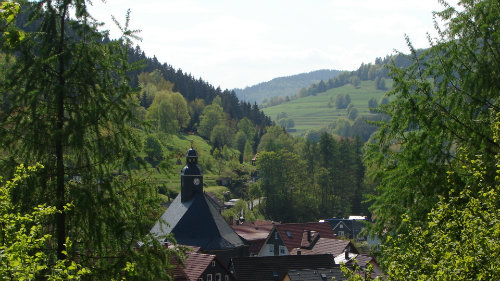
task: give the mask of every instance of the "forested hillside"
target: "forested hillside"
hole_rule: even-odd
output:
[[[191,146],[199,148],[201,161],[207,174],[207,183],[215,186],[219,177],[231,177],[234,196],[242,196],[245,184],[253,170],[249,163],[270,121],[255,104],[240,102],[233,92],[219,89],[147,56],[138,48],[130,48],[136,33],[127,29],[129,19],[127,14],[122,38],[109,41],[106,33],[98,30],[82,1],[32,3],[25,5],[15,24],[16,15],[22,10],[15,2],[2,2],[0,13],[0,67],[0,134],[2,141],[0,148],[1,178],[9,181],[0,180],[0,252],[0,277],[15,279],[51,278],[55,280],[88,279],[110,280],[140,276],[141,280],[168,280],[166,269],[175,255],[182,260],[182,249],[166,248],[149,235],[149,230],[163,210],[162,204],[177,194],[178,186],[172,187],[170,178],[174,175],[177,179],[187,149]],[[139,244],[148,246],[138,251]]]
[[[378,113],[378,106],[389,103],[389,98],[385,95],[392,87],[393,82],[389,75],[389,66],[393,65],[397,68],[407,68],[411,63],[410,57],[404,53],[382,58],[377,58],[374,63],[362,64],[356,71],[345,71],[328,80],[320,81],[302,88],[294,95],[286,99],[275,99],[275,103],[264,105],[264,112],[268,115],[278,124],[282,126],[295,136],[304,136],[309,139],[317,140],[322,132],[327,132],[344,137],[352,137],[359,136],[365,143],[376,129],[372,122],[382,120],[387,117]],[[418,53],[423,52],[419,49]]]
[[[230,118],[235,119],[236,121],[246,117],[261,129],[271,124],[270,120],[259,108],[257,104],[238,99],[234,91],[220,89],[215,87],[201,79],[197,79],[190,74],[182,72],[182,69],[177,69],[166,63],[159,62],[156,57],[150,58],[138,46],[129,50],[128,55],[130,63],[138,63],[143,64],[142,67],[128,73],[132,86],[136,87],[140,86],[139,75],[143,72],[149,72],[158,71],[162,78],[173,84],[173,91],[181,93],[188,103],[193,104],[194,100],[202,101],[207,105],[212,103],[213,99],[218,95],[221,99],[221,105]],[[152,101],[152,96],[143,95],[139,99],[142,106],[146,108],[149,107]],[[195,112],[187,129],[194,130],[196,125],[199,121],[199,112]]]
[[[259,104],[264,104],[268,106],[274,104],[273,100],[277,100],[289,98],[296,95],[297,92],[302,88],[321,81],[324,80],[328,80],[336,76],[341,71],[335,70],[318,70],[315,71],[284,77],[275,78],[270,81],[261,83],[241,89],[234,89],[235,92],[239,99],[250,102],[256,102]]]

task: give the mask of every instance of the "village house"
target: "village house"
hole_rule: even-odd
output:
[[[270,221],[258,220],[253,223],[244,222],[242,223],[234,223],[230,225],[236,233],[241,237],[245,244],[249,246],[249,252],[250,256],[257,256],[268,237],[270,233],[274,228],[275,224],[280,224]]]
[[[352,216],[346,219],[342,218],[338,218],[326,219],[323,221],[330,224],[332,229],[334,233],[337,237],[343,237],[349,239],[354,239],[360,241],[366,240],[366,236],[362,234],[362,231],[365,226],[366,217],[362,216]]]
[[[326,238],[335,238],[332,229],[328,223],[312,222],[307,223],[296,223],[276,224],[264,243],[259,253],[259,256],[276,256],[289,255],[293,249],[308,245],[309,246],[316,239],[320,236]]]
[[[173,263],[176,267],[170,271],[175,281],[235,281],[236,279],[234,275],[229,270],[215,255],[204,254],[200,253],[196,250],[186,253],[186,258],[182,263],[174,259],[173,258]]]

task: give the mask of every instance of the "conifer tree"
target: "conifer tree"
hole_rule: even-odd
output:
[[[383,236],[407,231],[406,222],[411,222],[413,226],[424,226],[429,219],[428,214],[439,201],[441,196],[445,198],[460,194],[463,190],[471,188],[463,179],[449,176],[462,169],[463,163],[457,159],[464,158],[472,159],[480,157],[484,168],[483,184],[495,185],[496,169],[495,155],[500,149],[500,144],[493,139],[492,118],[499,111],[500,73],[500,2],[491,0],[468,0],[459,2],[460,8],[454,8],[443,2],[444,10],[435,14],[447,27],[441,30],[437,24],[438,37],[431,40],[432,47],[420,53],[415,50],[407,38],[413,64],[406,68],[391,67],[394,85],[389,95],[393,97],[388,104],[382,106],[384,113],[391,117],[390,121],[384,122],[378,132],[376,145],[371,145],[368,151],[367,163],[378,186],[372,209],[377,218],[374,230]],[[450,180],[455,183],[450,187]]]
[[[10,174],[18,163],[40,163],[46,168],[35,175],[26,185],[16,188],[13,199],[19,212],[25,212],[40,204],[55,206],[57,211],[53,220],[48,223],[47,230],[55,238],[47,243],[47,254],[59,260],[76,260],[84,266],[91,268],[90,279],[117,279],[123,277],[125,271],[135,268],[137,279],[157,279],[165,277],[165,268],[169,262],[168,251],[147,235],[150,226],[154,221],[156,190],[130,169],[132,163],[138,160],[137,154],[141,144],[130,125],[139,122],[133,114],[136,103],[135,94],[129,86],[125,75],[130,68],[127,62],[126,51],[135,32],[128,29],[128,14],[125,26],[121,27],[125,36],[120,40],[104,43],[105,33],[98,31],[87,10],[88,1],[57,1],[45,0],[25,5],[35,32],[26,33],[26,37],[15,49],[17,60],[8,71],[9,82],[0,85],[1,94],[6,96],[0,118],[0,134],[4,156],[0,164],[3,173]],[[66,237],[75,242],[71,252],[66,249]],[[133,249],[139,241],[149,246],[139,250]],[[74,206],[70,212],[66,212],[65,207],[68,202]]]

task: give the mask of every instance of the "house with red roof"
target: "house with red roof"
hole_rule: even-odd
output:
[[[360,254],[356,248],[351,241],[338,239],[322,238],[318,238],[313,244],[309,245],[305,245],[298,248],[294,248],[290,253],[292,255],[303,255],[326,254],[330,254],[336,257],[345,253],[346,252],[356,254]]]
[[[250,256],[254,256],[258,255],[269,234],[273,229],[276,224],[280,224],[272,221],[258,220],[252,223],[245,222],[231,225],[232,229],[241,237],[245,244],[249,246],[249,250]]]
[[[232,281],[236,280],[235,276],[225,267],[215,255],[205,254],[193,251],[187,253],[183,263],[174,260],[173,263],[176,267],[170,271],[175,281]]]
[[[274,256],[289,255],[293,249],[302,247],[309,248],[320,238],[327,238],[334,239],[335,237],[329,223],[313,222],[307,223],[296,223],[276,224],[274,228],[270,233],[263,245],[259,253],[259,256]]]

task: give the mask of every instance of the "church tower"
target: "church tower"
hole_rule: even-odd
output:
[[[195,195],[195,194],[203,192],[203,177],[201,169],[198,165],[198,156],[196,150],[190,148],[186,155],[186,164],[181,172],[181,202],[187,202],[191,200]]]
[[[156,223],[151,230],[151,234],[157,237],[164,237],[168,234],[173,234],[175,239],[179,244],[198,247],[200,252],[215,255],[227,266],[232,257],[241,257],[249,255],[248,248],[243,241],[225,221],[218,209],[203,191],[203,177],[201,169],[198,165],[198,153],[192,148],[186,153],[186,164],[181,171],[181,192],[174,200]]]

